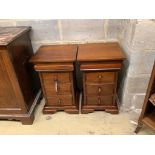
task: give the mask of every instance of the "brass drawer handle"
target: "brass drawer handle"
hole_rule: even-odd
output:
[[[59,81],[55,80],[55,91],[58,92],[58,82]]]
[[[99,94],[100,93],[101,93],[102,90],[100,86],[98,89]]]
[[[102,77],[102,75],[98,75],[98,78],[101,79]]]

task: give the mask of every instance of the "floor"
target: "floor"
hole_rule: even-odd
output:
[[[38,135],[42,134],[47,135],[45,134],[64,135],[135,135],[134,131],[136,127],[136,124],[132,123],[129,118],[129,114],[127,113],[121,113],[117,115],[113,115],[108,113],[102,112],[96,112],[88,114],[68,114],[63,112],[59,112],[55,114],[51,115],[43,115],[42,113],[42,109],[44,105],[44,99],[43,99],[40,104],[37,108],[35,112],[35,120],[33,124],[34,125],[22,125],[20,122],[16,121],[0,121],[0,133],[1,135],[8,134],[25,134],[23,135],[30,134]],[[141,135],[155,134],[155,132],[144,126],[138,134]]]

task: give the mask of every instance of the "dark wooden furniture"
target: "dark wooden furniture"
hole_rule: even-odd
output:
[[[34,109],[36,105],[40,98],[41,92],[40,93],[39,79],[33,68],[28,62],[29,58],[33,55],[33,52],[30,39],[29,36],[30,27],[0,27],[0,119],[19,120],[24,124],[32,124],[34,119],[34,114],[33,116]]]
[[[137,128],[136,129],[135,131],[137,134],[142,127],[144,123],[146,125],[149,127],[154,130],[155,130],[155,106],[154,104],[150,102],[149,97],[150,99],[151,95],[155,93],[155,61],[154,63],[153,69],[151,75],[151,76],[147,90],[144,102],[142,109],[141,115],[140,115]]]
[[[40,73],[39,74],[41,82],[44,95],[46,102],[43,111],[44,114],[48,114],[57,112],[58,111],[62,110],[68,113],[78,113],[78,105],[76,99],[74,80],[74,64],[76,60],[77,49],[76,45],[48,45],[46,46],[41,46],[38,50],[35,56],[32,57],[30,61],[31,61],[34,65],[35,70]]]
[[[113,113],[118,113],[118,108],[116,100],[117,95],[116,97],[117,81],[118,73],[121,69],[122,65],[122,62],[125,58],[125,54],[124,56],[123,52],[119,46],[118,43],[94,43],[90,44],[83,44],[79,45],[77,60],[79,63],[79,67],[83,74],[83,100],[81,113],[87,113],[92,112],[95,110],[105,110],[106,112]]]

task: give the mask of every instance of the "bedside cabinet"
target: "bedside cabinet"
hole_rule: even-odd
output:
[[[43,111],[44,114],[50,114],[54,113],[58,111],[64,111],[68,113],[78,113],[77,95],[75,91],[76,87],[74,83],[75,81],[74,68],[74,64],[76,60],[77,49],[77,45],[48,45],[46,46],[41,46],[38,50],[36,54],[31,58],[30,63],[31,61],[34,65],[35,70],[39,73],[40,79],[42,86],[43,93],[45,98],[45,105]]]
[[[83,90],[83,99],[81,112],[83,113],[87,113],[92,112],[96,110],[103,110],[107,112],[116,114],[118,113],[117,96],[117,81],[118,73],[121,69],[122,65],[122,62],[125,58],[125,56],[118,43],[94,43],[92,44],[83,44],[79,45],[77,60],[79,64],[80,71],[82,72]]]

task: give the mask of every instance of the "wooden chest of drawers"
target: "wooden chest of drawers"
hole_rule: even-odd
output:
[[[104,110],[107,112],[114,113],[118,113],[118,106],[116,101],[117,93],[117,82],[118,72],[121,70],[122,62],[125,58],[123,52],[117,43],[98,43],[94,44],[87,44],[79,45],[77,60],[79,63],[79,67],[82,72],[83,86],[83,100],[81,113],[87,113],[92,112],[95,110]]]
[[[34,111],[37,104],[40,101],[41,95],[40,87],[39,78],[37,74],[33,68],[33,66],[28,63],[29,59],[33,54],[33,52],[31,42],[29,35],[29,33],[31,29],[30,27],[0,27],[0,119],[19,120],[24,124],[32,124],[34,119]]]
[[[74,65],[76,58],[77,50],[77,46],[75,45],[51,45],[47,46],[41,46],[34,57],[30,58],[32,63],[33,61],[35,70],[39,72],[39,74],[45,99],[46,101],[43,111],[44,114],[55,113],[56,111],[60,111],[62,110],[69,113],[78,113],[78,106],[76,100],[75,88],[74,83]]]

